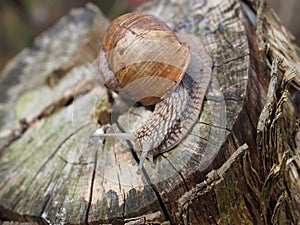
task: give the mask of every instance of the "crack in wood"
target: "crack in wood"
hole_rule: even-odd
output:
[[[215,170],[210,171],[207,175],[207,179],[202,182],[198,184],[192,189],[184,194],[183,196],[178,199],[179,206],[178,207],[178,211],[179,211],[177,215],[179,221],[182,221],[184,213],[184,211],[188,209],[187,208],[197,197],[203,193],[212,186],[219,180],[221,180],[223,176],[229,169],[240,155],[245,152],[248,148],[248,144],[244,144],[238,148],[227,160],[221,167]]]
[[[26,119],[24,118],[19,121],[19,124],[20,126],[12,131],[11,132],[7,137],[1,144],[0,142],[0,153],[5,149],[13,142],[20,138],[26,131],[30,125]]]
[[[27,193],[33,183],[33,182],[37,177],[39,174],[45,167],[48,163],[57,153],[63,145],[64,144],[74,135],[74,132],[71,132],[67,137],[63,139],[60,143],[50,155],[44,162],[41,166],[37,171],[35,175],[32,178],[32,182],[29,182],[29,184],[25,190],[24,192]]]
[[[69,105],[73,103],[75,96],[81,95],[86,93],[92,90],[95,84],[91,81],[89,81],[78,87],[74,89],[67,95],[61,97],[61,98],[54,102],[43,110],[38,116],[31,121],[28,121],[24,118],[19,121],[19,127],[10,132],[10,134],[6,137],[2,143],[0,143],[0,153],[3,151],[11,144],[15,141],[22,137],[22,136],[30,127],[30,126],[38,121],[48,117],[52,115],[52,114]]]
[[[213,68],[214,70],[214,67],[218,68],[231,63],[236,63],[236,61],[238,61],[246,57],[250,56],[250,53],[249,53],[242,55],[238,57],[230,59],[230,60],[222,62],[221,64],[216,64],[214,60]]]
[[[142,168],[142,173],[145,178],[146,181],[149,186],[150,186],[156,197],[160,206],[162,212],[164,216],[167,221],[170,221],[170,216],[163,201],[163,199],[159,192],[156,188],[154,184],[152,182],[149,176],[143,166]],[[133,147],[130,141],[126,141],[130,149],[134,159],[135,159],[138,164],[139,162],[139,158],[137,154],[133,149]],[[125,131],[120,124],[116,120],[116,124],[118,128],[119,128],[121,132],[125,132]]]
[[[273,152],[272,142],[276,141],[280,142],[277,150],[281,151],[280,147],[292,148],[293,143],[289,138],[282,141],[280,135],[286,135],[283,131],[291,129],[285,126],[289,121],[286,120],[287,116],[282,113],[280,107],[284,107],[284,105],[278,105],[272,101],[265,102],[257,97],[264,98],[267,85],[269,83],[268,76],[270,71],[266,67],[260,66],[268,59],[270,65],[275,61],[272,56],[277,54],[280,49],[274,49],[273,42],[277,42],[281,40],[280,37],[272,38],[271,33],[266,33],[273,24],[269,23],[268,16],[265,10],[265,1],[245,1],[250,5],[255,2],[258,3],[256,7],[254,3],[252,8],[259,7],[258,12],[258,24],[256,32],[257,36],[253,35],[252,39],[248,35],[248,43],[251,47],[258,50],[248,53],[247,40],[240,31],[243,30],[243,15],[236,15],[236,13],[240,13],[238,7],[219,0],[214,7],[205,8],[197,14],[201,16],[197,22],[200,26],[193,24],[185,18],[179,17],[183,24],[191,23],[189,25],[192,30],[182,27],[183,32],[188,31],[196,34],[207,42],[207,49],[220,65],[214,65],[214,74],[219,79],[225,99],[229,113],[226,118],[234,122],[227,126],[231,129],[218,127],[219,123],[210,125],[208,122],[203,123],[201,127],[211,126],[211,128],[225,129],[226,135],[226,141],[214,162],[212,163],[210,168],[220,168],[211,172],[207,178],[204,178],[205,174],[201,174],[201,180],[205,179],[202,189],[198,185],[199,191],[194,193],[197,199],[190,198],[186,205],[182,207],[183,213],[189,212],[184,219],[185,221],[202,224],[217,223],[223,223],[234,224],[234,218],[245,223],[250,221],[262,224],[264,219],[259,218],[263,214],[270,217],[264,221],[272,221],[276,222],[279,217],[287,211],[291,205],[288,201],[292,200],[292,203],[296,203],[294,196],[297,196],[297,189],[289,189],[291,196],[286,196],[284,191],[278,196],[272,196],[271,200],[275,207],[274,214],[272,214],[274,207],[267,202],[261,205],[260,190],[264,182],[271,182],[273,178],[271,177],[266,181],[264,176],[269,174],[269,170],[277,156],[281,157],[281,152],[277,154]],[[42,211],[46,211],[53,214],[49,216],[54,222],[79,223],[95,223],[102,219],[105,222],[124,223],[128,222],[128,224],[153,222],[148,217],[144,215],[149,208],[148,201],[144,202],[138,202],[138,207],[131,211],[132,200],[136,200],[135,196],[143,198],[150,198],[157,209],[154,209],[163,215],[158,218],[159,223],[165,219],[175,223],[179,221],[174,218],[173,212],[177,211],[178,201],[172,202],[167,199],[171,196],[177,200],[186,189],[191,194],[197,184],[196,180],[191,181],[189,173],[186,177],[184,172],[175,168],[176,165],[169,156],[164,156],[179,175],[177,176],[180,181],[180,183],[173,187],[168,187],[168,183],[155,183],[149,171],[148,176],[148,180],[141,185],[146,188],[142,191],[136,191],[136,195],[129,196],[123,186],[116,187],[114,194],[121,190],[120,199],[123,199],[124,205],[118,208],[117,211],[112,213],[108,212],[112,207],[106,208],[93,203],[93,201],[105,201],[106,199],[99,195],[99,200],[96,191],[98,184],[96,166],[89,168],[87,174],[80,170],[80,174],[74,177],[69,174],[63,174],[72,180],[76,180],[63,186],[56,190],[49,185],[52,181],[51,185],[60,186],[60,175],[51,176],[46,182],[42,181],[37,188],[37,199],[46,202],[43,204],[37,203],[43,207]],[[16,189],[10,191],[10,187],[3,184],[0,186],[9,189],[1,195],[12,199],[7,200],[3,198],[3,202],[8,205],[7,210],[0,206],[1,211],[6,215],[26,221],[40,222],[41,219],[35,217],[37,211],[33,208],[36,201],[26,196],[22,196],[23,186],[31,181],[31,175],[28,182],[22,182],[22,175],[14,177],[19,180],[16,185],[11,187]],[[2,174],[0,175],[10,180],[6,173],[13,176],[15,172],[21,171],[23,162],[27,162],[26,166],[31,162],[29,154],[22,158],[15,157],[17,164],[13,164],[13,152],[4,151],[4,158],[8,156],[9,163],[4,160],[1,168]],[[47,194],[51,194],[57,191],[57,195],[63,194],[72,187],[76,186],[75,191],[80,195],[75,204],[70,207],[66,207],[68,199],[74,197],[74,192],[71,197],[58,197],[63,202],[55,206],[51,205],[48,196],[44,196],[42,185],[48,185]],[[71,96],[67,96],[60,98],[61,102],[55,102],[41,113],[38,110],[39,117],[35,119],[43,119],[48,117],[52,117],[53,113],[61,109],[64,105],[71,104],[73,100]],[[228,166],[232,166],[233,168],[221,167],[223,163],[241,143],[246,143],[250,146],[248,151],[244,154],[242,162],[227,162]],[[204,144],[204,139],[197,135],[193,134],[190,147],[186,142],[183,144],[191,149],[194,145],[197,149],[198,143]],[[190,9],[188,4],[180,9],[184,11],[183,15],[191,19],[195,14],[194,8]],[[159,13],[162,19],[167,21],[174,25],[174,29],[178,29],[178,23],[173,23],[168,17],[173,15],[174,8],[171,8],[170,12],[167,16],[163,13]],[[70,213],[68,217],[62,218],[66,221],[59,221],[55,215],[64,209],[68,209]],[[230,23],[230,19],[236,19],[227,14],[222,15],[218,12],[209,13],[213,10],[218,11],[224,10],[232,13],[237,16],[237,23]],[[289,179],[288,172],[284,174],[284,181],[279,183],[280,187],[285,188],[285,185],[295,185],[287,179]],[[258,119],[259,111],[265,106],[271,108],[266,108],[266,113],[259,118],[260,126],[255,130],[256,119]],[[274,86],[274,93],[275,97],[280,97],[285,87],[279,87]],[[70,162],[60,154],[61,166],[66,165],[63,163],[70,163],[75,166],[79,162]],[[98,149],[95,156],[92,152],[89,162],[93,160],[93,158],[99,156],[97,163],[99,167],[101,151]],[[33,121],[31,120],[25,130],[16,130],[15,137],[23,134]],[[44,169],[41,161],[36,168],[40,176],[45,174],[40,172]],[[236,209],[240,207],[243,214],[233,215],[229,213]],[[212,5],[214,1],[199,1],[199,4]],[[131,147],[130,147],[134,160],[139,161],[138,157]],[[12,209],[10,204],[20,201],[19,205]],[[279,76],[276,82],[283,86],[285,85],[285,81],[281,82]],[[214,30],[219,23],[218,29],[216,34],[212,34],[210,30]],[[137,218],[123,218],[129,215],[137,215]],[[74,218],[71,212],[79,213],[83,213]],[[119,186],[122,179],[122,174],[118,175]],[[6,148],[10,150],[15,150],[13,145],[10,149],[9,142]],[[233,3],[239,6],[239,1],[229,1],[229,3]],[[88,175],[82,181],[78,179],[83,175]],[[59,135],[69,135],[69,132],[64,131]],[[255,27],[250,32],[249,30],[245,33],[255,33]],[[21,150],[16,149],[16,154],[22,153],[22,147]],[[279,72],[284,72],[286,68],[279,68]],[[279,111],[267,111],[275,107]],[[39,145],[33,145],[32,149],[38,149]],[[101,215],[97,215],[99,209],[103,211]],[[102,179],[99,185],[105,186]],[[282,204],[288,208],[281,209]],[[279,44],[291,43],[283,41]],[[82,197],[84,199],[83,206],[81,201]],[[245,94],[245,98],[238,98]],[[222,190],[222,188],[227,188],[231,190]],[[281,76],[285,79],[286,73]],[[15,168],[12,172],[9,167]],[[286,109],[291,113],[290,107]],[[52,147],[49,152],[51,154],[53,150]],[[231,194],[234,196],[226,196],[226,194]],[[194,202],[202,204],[193,205]],[[225,52],[227,47],[230,52]],[[166,172],[163,170],[157,170],[160,172]],[[283,128],[281,131],[276,127]],[[232,187],[230,182],[235,183]],[[273,193],[278,190],[272,189]],[[10,192],[15,194],[11,197]],[[30,203],[32,208],[27,207]],[[290,141],[288,143],[284,142],[286,140]],[[58,145],[59,142],[54,145],[54,147]],[[50,176],[53,171],[49,171]],[[274,174],[275,179],[278,174]],[[235,179],[231,179],[233,174]],[[222,179],[226,179],[224,184]],[[223,195],[222,191],[227,192]],[[257,47],[257,38],[259,42]],[[175,160],[181,160],[180,157]],[[286,159],[295,162],[292,159]],[[272,40],[271,44],[268,39]],[[203,31],[203,35],[199,33]],[[275,32],[273,35],[279,34]],[[234,45],[235,49],[231,49]],[[292,139],[292,135],[288,134]],[[58,196],[53,196],[54,199]],[[279,65],[282,67],[286,65]],[[243,70],[240,68],[247,68]]]
[[[95,155],[95,161],[92,175],[91,180],[90,192],[87,208],[85,214],[85,224],[89,224],[89,214],[91,209],[93,197],[93,191],[95,179],[96,174],[96,170],[98,161],[97,162],[98,154],[98,150],[96,150]]]
[[[188,192],[189,190],[186,180],[184,178],[183,174],[178,170],[177,169],[168,158],[169,157],[164,156],[164,154],[162,154],[162,158],[163,156],[168,162],[169,160],[169,162],[171,166],[178,174],[182,180],[185,187]]]
[[[86,166],[94,164],[94,162],[84,162],[82,159],[82,157],[80,157],[78,162],[71,162],[66,159],[60,155],[57,156],[61,159],[61,160],[67,164],[73,165],[76,166]]]

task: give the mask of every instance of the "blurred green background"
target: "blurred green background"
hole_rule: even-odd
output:
[[[0,72],[9,60],[26,46],[30,46],[34,38],[49,27],[56,23],[61,17],[67,13],[71,8],[83,6],[88,2],[92,2],[100,7],[107,17],[112,19],[121,14],[128,11],[131,11],[142,3],[150,0],[93,0],[89,1],[83,0],[6,0],[0,0]],[[300,9],[300,0],[268,0],[269,4],[275,9],[282,21],[296,38],[295,42],[300,47],[300,32],[299,17],[296,16]]]

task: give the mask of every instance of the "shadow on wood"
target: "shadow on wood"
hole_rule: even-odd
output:
[[[213,61],[213,76],[199,120],[187,137],[172,150],[159,156],[154,169],[147,161],[142,175],[136,175],[137,157],[132,151],[130,143],[113,139],[104,141],[89,138],[102,122],[113,121],[112,132],[126,131],[131,132],[141,125],[151,113],[151,109],[136,105],[126,112],[118,115],[112,106],[111,97],[97,79],[97,56],[108,21],[96,7],[90,4],[83,8],[73,10],[52,28],[36,39],[33,47],[25,49],[6,66],[0,84],[0,179],[0,213],[2,221],[26,222],[49,224],[65,223],[70,224],[102,223],[119,224],[219,224],[276,224],[295,223],[300,220],[299,206],[299,150],[295,138],[298,128],[299,102],[299,61],[290,35],[262,1],[215,0],[211,1],[185,1],[179,2],[165,0],[141,6],[140,10],[156,15],[166,22],[174,31],[194,34],[200,38]]]

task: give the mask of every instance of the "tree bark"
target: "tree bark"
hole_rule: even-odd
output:
[[[109,22],[95,6],[89,4],[84,8],[73,10],[52,28],[36,39],[33,47],[24,50],[5,67],[0,84],[0,179],[0,218],[4,223],[75,224],[222,224],[297,224],[300,219],[300,183],[299,178],[300,164],[299,155],[300,137],[298,133],[299,115],[299,62],[291,36],[280,23],[275,15],[265,4],[264,0],[248,0],[178,1],[164,0],[144,5],[139,10],[157,15],[178,33],[191,33],[200,38],[213,61],[213,75],[199,120],[187,136],[173,149],[157,157],[154,169],[147,161],[142,175],[137,175],[136,170],[139,156],[133,151],[131,143],[114,139],[102,141],[89,136],[99,127],[111,122],[111,132],[132,132],[143,123],[151,113],[151,109],[136,104],[128,111],[120,113],[116,107],[117,97],[111,95],[97,81],[97,55],[101,46],[102,37]]]

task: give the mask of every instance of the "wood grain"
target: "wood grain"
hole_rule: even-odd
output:
[[[117,111],[115,103],[108,109],[107,104],[111,98],[97,80],[97,54],[108,22],[94,6],[73,10],[53,27],[36,39],[33,47],[25,49],[4,69],[0,85],[0,219],[5,221],[46,224],[100,224],[159,224],[165,222],[171,224],[295,224],[299,219],[299,152],[294,137],[298,129],[299,114],[296,105],[299,94],[299,61],[288,33],[265,6],[263,1],[216,0],[212,1],[190,0],[175,1],[164,0],[144,5],[140,10],[157,15],[176,32],[194,34],[200,38],[213,61],[212,79],[204,103],[200,118],[188,135],[177,147],[157,158],[155,169],[146,161],[145,168],[146,172],[142,177],[136,174],[137,156],[128,142],[116,140],[101,141],[89,138],[99,125],[94,121],[101,121],[94,116],[111,114],[111,132],[132,132],[150,117],[151,109],[135,105],[128,111]],[[247,20],[253,14],[256,20]],[[246,143],[248,148],[240,148]]]

